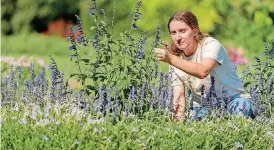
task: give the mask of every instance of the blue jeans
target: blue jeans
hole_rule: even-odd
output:
[[[227,105],[227,109],[228,113],[233,114],[231,115],[242,116],[254,117],[253,112],[252,105],[253,105],[251,101],[247,99],[241,98],[235,98]],[[209,116],[209,108],[203,107],[195,107],[190,111],[190,115],[191,119],[196,120],[200,120],[204,118],[205,117]]]

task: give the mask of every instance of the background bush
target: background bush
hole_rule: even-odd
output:
[[[17,34],[22,32],[27,33],[38,31],[39,32],[46,30],[48,23],[58,18],[72,19],[71,15],[72,16],[77,13],[79,13],[79,7],[78,5],[79,1],[61,0],[60,1],[48,0],[39,1],[35,0],[1,0],[1,34]]]
[[[258,1],[240,0],[242,1],[232,1],[226,0],[228,1],[214,1],[215,8],[218,13],[220,17],[220,22],[214,25],[216,27],[212,34],[225,43],[230,45],[244,48],[249,58],[253,57],[260,53],[263,47],[262,43],[269,43],[273,40],[274,30],[273,21],[274,23],[274,8],[272,0]]]

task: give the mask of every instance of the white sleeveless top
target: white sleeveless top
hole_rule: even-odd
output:
[[[171,87],[186,85],[192,92],[192,97],[194,101],[200,104],[202,86],[204,85],[206,91],[210,86],[210,79],[212,75],[215,80],[215,90],[218,98],[224,97],[224,93],[222,91],[223,87],[227,92],[228,96],[240,97],[249,99],[251,98],[244,88],[242,83],[238,77],[230,62],[228,55],[227,56],[226,51],[219,41],[211,37],[206,37],[200,45],[197,48],[196,52],[190,57],[186,57],[183,55],[179,57],[193,62],[199,63],[205,58],[210,58],[216,60],[217,64],[214,65],[214,67],[207,77],[203,79],[200,79],[193,76],[187,74],[181,70],[173,66],[169,65],[169,71],[171,75]]]

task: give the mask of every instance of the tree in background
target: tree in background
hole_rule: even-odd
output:
[[[216,9],[218,13],[221,17],[221,22],[217,23],[214,31],[212,34],[228,44],[243,48],[247,51],[249,56],[252,56],[259,53],[259,52],[263,47],[262,43],[269,43],[273,40],[274,30],[273,21],[274,23],[274,9],[273,0],[259,0],[255,1],[245,0],[236,1],[228,0],[218,1],[216,0],[214,4]]]
[[[21,32],[27,33],[35,31],[40,32],[47,30],[47,27],[49,23],[59,18],[62,18],[66,20],[75,20],[74,15],[79,13],[79,4],[78,6],[79,1],[65,0],[1,0],[1,28],[2,34],[6,34],[8,35],[12,34],[23,33]]]
[[[171,0],[167,1],[159,0],[154,0],[150,1],[142,1],[142,7],[140,7],[140,12],[144,15],[140,15],[141,19],[137,24],[139,28],[153,32],[157,26],[157,22],[161,29],[166,34],[162,36],[166,38],[168,37],[167,31],[167,27],[166,27],[168,19],[176,12],[180,10],[185,9],[190,10],[196,14],[199,20],[202,32],[210,32],[214,30],[216,23],[220,22],[220,18],[214,7],[214,0],[203,0],[205,1],[195,0],[191,1],[185,0]],[[131,19],[131,13],[135,5],[136,1],[128,1],[114,0],[112,1],[96,1],[98,8],[104,8],[104,10],[97,10],[103,15],[105,14],[109,21],[106,23],[110,25],[113,23],[110,21],[113,17],[113,13],[116,15],[114,17],[115,27],[114,31],[117,36],[120,32],[130,28],[130,24],[124,22],[130,22],[129,19]],[[87,14],[89,8],[90,0],[83,0],[80,4],[80,15],[83,22],[85,28],[89,29],[94,24],[91,20]],[[113,8],[117,8],[114,13]]]

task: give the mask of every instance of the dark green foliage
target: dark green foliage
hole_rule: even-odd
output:
[[[220,22],[215,25],[215,29],[212,33],[212,35],[225,42],[225,44],[233,45],[239,47],[245,48],[246,54],[250,57],[254,57],[256,53],[262,49],[262,43],[270,43],[273,38],[274,32],[274,28],[273,24],[274,20],[273,14],[272,16],[270,15],[274,13],[273,0],[259,1],[255,1],[244,0],[240,1],[214,1],[215,7],[218,13],[221,17]]]
[[[149,113],[146,118],[141,119],[134,116],[128,117],[113,125],[106,118],[105,123],[95,119],[84,117],[78,120],[71,114],[64,117],[63,114],[56,113],[54,117],[58,118],[58,121],[53,119],[52,121],[48,120],[43,124],[40,118],[34,119],[26,118],[27,122],[25,125],[21,120],[24,115],[17,112],[5,114],[5,120],[3,120],[1,130],[1,149],[18,149],[22,148],[35,149],[117,149],[242,149],[273,149],[273,125],[260,122],[255,122],[241,118],[232,118],[227,120],[217,119],[200,121],[190,125],[184,125],[171,122],[163,115]],[[51,111],[54,115],[54,111],[56,109]]]
[[[65,18],[72,14],[76,14],[79,10],[78,5],[79,1],[63,0],[57,0],[59,1],[51,0],[1,0],[1,29],[2,33],[7,34],[15,34],[24,32],[27,33],[34,31],[42,31],[47,29],[47,25],[52,21],[59,18]]]

